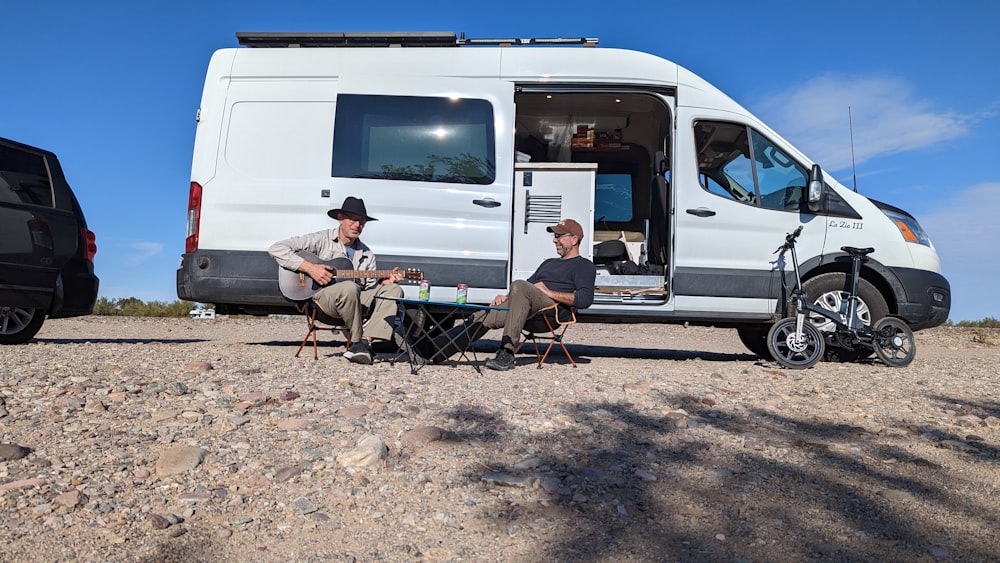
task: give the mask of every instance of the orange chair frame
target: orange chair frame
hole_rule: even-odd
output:
[[[575,308],[557,303],[541,309],[528,319],[522,332],[522,340],[515,351],[515,355],[527,340],[532,340],[538,362],[537,368],[542,368],[554,345],[558,343],[574,369],[576,364],[564,342],[565,333],[569,327],[577,323]],[[570,311],[570,319],[563,321],[559,320],[560,308]],[[537,340],[548,340],[549,342],[543,355],[540,350]],[[530,330],[537,327],[539,330]]]
[[[296,303],[295,308],[304,315],[307,321],[309,329],[305,337],[301,343],[294,357],[299,357],[299,356],[304,347],[311,337],[313,342],[314,352],[314,359],[318,359],[318,353],[317,332],[321,331],[340,332],[346,339],[346,348],[350,350],[351,342],[351,334],[348,328],[344,325],[342,320],[327,314],[314,302],[310,300]],[[318,326],[319,323],[329,326]]]

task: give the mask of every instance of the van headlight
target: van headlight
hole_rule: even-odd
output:
[[[883,211],[898,229],[903,237],[907,242],[919,244],[930,247],[931,245],[929,237],[915,218],[909,215],[883,209]]]

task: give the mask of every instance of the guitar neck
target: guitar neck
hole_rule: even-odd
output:
[[[337,269],[334,278],[341,279],[358,279],[373,278],[380,279],[390,277],[393,271],[391,270],[369,270],[365,271],[349,270],[343,270]]]

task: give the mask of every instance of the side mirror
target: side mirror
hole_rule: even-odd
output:
[[[818,212],[821,208],[822,199],[824,187],[823,175],[819,164],[813,164],[809,176],[807,201],[809,210],[813,212]]]

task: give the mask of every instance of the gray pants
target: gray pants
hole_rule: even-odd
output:
[[[507,311],[494,310],[477,312],[472,316],[467,332],[463,326],[458,326],[451,329],[446,337],[435,338],[435,351],[432,359],[437,362],[441,361],[467,348],[469,344],[485,335],[489,330],[503,328],[501,347],[513,352],[519,339],[523,328],[528,318],[538,311],[556,303],[539,289],[525,280],[517,280],[512,283],[507,301],[503,305]],[[453,344],[448,344],[448,339],[454,339]]]
[[[375,298],[380,297],[391,297],[398,298],[403,296],[403,289],[398,284],[379,285],[375,288],[363,290],[357,283],[345,281],[322,288],[312,298],[326,314],[342,319],[350,331],[352,342],[359,342],[362,337],[387,341],[391,339],[397,310],[397,305],[393,300]],[[368,326],[364,327],[365,318],[369,319]]]

